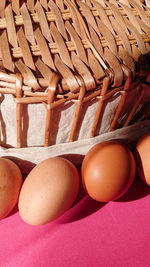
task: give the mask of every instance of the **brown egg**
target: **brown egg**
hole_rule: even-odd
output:
[[[129,149],[125,146],[120,143],[113,141],[107,141],[98,144],[91,148],[86,155],[82,163],[81,169],[83,184],[85,189],[90,196],[94,199],[98,201],[107,202],[116,199],[120,197],[128,190],[134,179],[136,167],[135,162],[133,155]]]
[[[0,219],[1,219],[7,216],[17,203],[21,186],[23,181],[21,172],[19,168],[15,163],[8,159],[4,158],[0,158]]]
[[[68,209],[69,209],[75,200],[78,193],[79,187],[79,175],[77,170],[75,166],[71,162],[66,159],[59,157],[50,158],[43,161],[33,168],[25,180],[20,193],[19,202],[19,209],[20,215],[25,222],[32,225],[39,225],[47,223],[55,219],[64,213]]]
[[[135,153],[135,157],[137,165],[137,172],[138,174],[143,180],[146,184],[150,185],[150,132],[148,132],[139,139],[137,143]]]

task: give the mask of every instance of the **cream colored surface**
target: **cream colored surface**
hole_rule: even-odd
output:
[[[80,164],[82,159],[83,158],[78,155],[85,155],[90,148],[94,145],[98,143],[106,140],[117,139],[125,140],[125,142],[134,144],[138,138],[144,134],[145,132],[150,131],[150,121],[148,120],[149,121],[140,122],[134,125],[111,132],[97,136],[97,137],[80,140],[70,143],[64,143],[50,146],[46,148],[47,147],[32,147],[16,149],[17,148],[12,148],[6,149],[2,147],[0,147],[0,156],[12,157],[16,158],[16,162],[18,159],[19,165],[20,165],[23,172],[27,172],[30,168],[29,166],[29,162],[35,163],[36,164],[45,159],[56,156],[60,155],[69,154],[72,161],[76,164]],[[71,156],[71,154],[75,154],[75,156]]]

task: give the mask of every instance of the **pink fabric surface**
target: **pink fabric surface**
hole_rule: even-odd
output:
[[[95,267],[99,266],[110,267],[133,267],[150,266],[150,194],[150,188],[143,183],[139,178],[136,178],[134,183],[127,193],[122,198],[117,201],[106,203],[108,204],[99,203],[91,199],[85,194],[81,188],[78,198],[71,209],[58,219],[52,222],[42,226],[30,226],[23,222],[19,215],[17,208],[6,218],[0,221],[0,266],[3,267],[77,267]]]

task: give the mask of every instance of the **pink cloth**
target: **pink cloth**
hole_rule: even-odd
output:
[[[77,200],[73,207],[57,220],[46,225],[40,226],[32,226],[28,225],[22,221],[17,210],[16,210],[6,218],[0,221],[0,266],[3,267],[95,267],[99,266],[106,267],[146,267],[150,266],[150,188],[143,183],[138,177],[126,195],[119,200],[105,204],[96,202],[88,197],[81,189]]]

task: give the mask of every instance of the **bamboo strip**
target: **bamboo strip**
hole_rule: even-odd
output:
[[[78,98],[78,103],[77,101],[76,108],[74,118],[72,125],[71,131],[70,134],[69,142],[72,142],[73,141],[75,132],[79,118],[82,106],[85,93],[85,86],[83,81],[81,79],[81,85]]]
[[[16,108],[16,112],[17,128],[17,147],[19,148],[21,147],[21,143],[22,139],[21,141],[22,131],[22,104],[18,103],[17,102]],[[16,97],[19,97],[19,99],[22,95],[22,82],[23,82],[21,74],[17,73],[16,76]]]
[[[11,83],[5,82],[0,80],[0,86],[5,87],[12,89],[13,92],[13,89],[17,88],[15,87],[17,86],[13,83]],[[27,86],[22,86],[22,90],[25,91],[31,91],[31,87]]]
[[[12,48],[12,54],[14,58],[22,58],[23,56],[21,49],[22,48]],[[41,56],[41,52],[39,47],[37,46],[39,45],[34,45],[36,46],[31,46],[31,49],[33,56]],[[58,54],[59,52],[58,48],[57,47],[56,43],[50,43],[48,44],[52,54]],[[66,42],[66,44],[68,51],[76,51],[76,48],[73,42],[69,41],[71,42]],[[145,44],[146,43],[150,43],[150,37],[146,34],[142,34],[141,36]],[[128,38],[130,42],[130,45],[137,44],[137,40],[131,35],[129,35]],[[87,49],[91,48],[90,43],[89,45],[88,41],[83,39],[82,42],[85,49]],[[103,48],[108,47],[108,45],[106,41],[102,38],[100,38],[101,42]],[[115,36],[117,46],[121,46],[122,45],[122,41],[120,40],[118,36]],[[0,59],[1,61],[1,56]]]
[[[127,119],[123,126],[124,127],[128,126],[135,113],[143,98],[144,94],[144,90],[141,89],[141,91],[140,95],[136,101],[135,102],[132,108],[130,113],[129,114]]]
[[[61,10],[61,14],[63,19],[66,20],[72,19],[72,17],[70,12],[67,8],[66,10]],[[55,22],[55,17],[52,11],[47,11],[49,12],[45,12],[46,17],[48,22]],[[16,15],[18,16],[14,16],[15,20],[16,27],[17,26],[21,26],[25,23],[23,23],[23,19],[21,15]],[[38,13],[31,13],[31,16],[33,23],[39,23]],[[6,22],[5,18],[1,18],[0,21],[0,29],[5,29],[6,27]],[[113,16],[113,12],[108,8],[107,7],[103,7],[105,11],[107,16]],[[99,14],[97,10],[93,8],[91,10],[93,14],[94,17],[99,16]],[[120,12],[122,16],[127,16],[126,12],[121,8],[117,8],[119,12]],[[132,8],[132,11],[135,16],[139,17],[139,15],[138,11],[134,8]],[[148,10],[146,10],[144,11],[147,16],[150,17],[150,11]],[[80,10],[81,15],[82,14],[82,10]]]
[[[15,95],[16,94],[16,90],[14,89],[4,87],[0,87],[0,93],[5,94],[11,94]]]
[[[41,103],[47,100],[47,96],[33,96],[31,97],[22,97],[14,98],[15,103],[20,104],[18,103],[23,104],[30,104]]]
[[[49,145],[50,133],[51,117],[52,114],[51,103],[53,103],[55,97],[55,93],[57,88],[58,80],[59,82],[59,76],[57,75],[55,73],[49,82],[48,93],[47,99],[48,107],[47,105],[46,120],[45,132],[44,141],[44,147],[47,147]]]
[[[99,100],[95,116],[92,128],[90,135],[90,138],[94,137],[95,133],[98,123],[102,110],[103,104],[104,103],[103,98],[104,96],[107,92],[108,88],[110,84],[110,79],[109,77],[105,77],[103,81],[102,89],[100,94],[101,98]]]
[[[124,86],[124,90],[122,95],[118,106],[114,117],[110,127],[110,131],[113,131],[115,128],[115,124],[116,126],[117,121],[122,110],[127,96],[126,92],[129,91],[131,83],[131,77],[128,77],[126,81]]]
[[[24,96],[29,97],[29,96],[36,97],[42,97],[40,96],[44,97],[47,97],[48,95],[48,93],[46,92],[34,92],[26,91],[28,92],[24,92]]]

